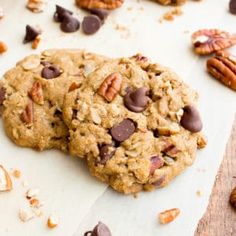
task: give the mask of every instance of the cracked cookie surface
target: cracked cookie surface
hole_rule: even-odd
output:
[[[107,183],[116,190],[125,194],[134,193],[144,190],[151,190],[158,187],[163,187],[190,165],[192,164],[195,158],[197,149],[206,146],[206,141],[201,133],[202,125],[198,112],[195,107],[199,95],[179,79],[177,75],[170,70],[157,64],[151,64],[148,59],[140,55],[130,58],[124,58],[111,61],[103,64],[93,72],[82,82],[80,87],[66,94],[63,109],[64,120],[70,130],[69,150],[71,154],[86,159],[91,173],[99,179]]]
[[[64,50],[49,50],[45,51],[40,55],[32,55],[25,58],[21,61],[17,63],[16,67],[8,71],[0,82],[0,105],[2,105],[2,116],[5,128],[7,134],[13,142],[20,146],[29,147],[39,150],[57,148],[67,152],[68,130],[62,119],[62,108],[64,96],[68,90],[78,86],[85,77],[95,69],[98,65],[107,59],[101,56],[85,52],[81,50]]]

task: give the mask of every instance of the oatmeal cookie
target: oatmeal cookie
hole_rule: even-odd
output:
[[[68,130],[62,119],[62,106],[65,93],[72,89],[77,88],[85,77],[95,69],[98,65],[107,59],[101,56],[85,52],[81,50],[48,50],[39,55],[33,55],[29,56],[17,63],[16,67],[8,71],[0,82],[0,104],[2,112],[2,117],[7,135],[19,146],[34,148],[38,150],[57,148],[66,151],[67,147]]]
[[[195,158],[197,149],[205,146],[205,139],[201,133],[202,123],[196,105],[198,95],[169,69],[158,64],[151,64],[145,56],[137,55],[131,58],[116,59],[103,64],[93,72],[82,82],[80,87],[66,94],[63,109],[64,120],[70,130],[69,150],[71,154],[86,159],[91,173],[99,179],[107,183],[116,190],[125,194],[134,193],[144,190],[151,190],[155,188],[164,186],[185,169],[192,164]]]

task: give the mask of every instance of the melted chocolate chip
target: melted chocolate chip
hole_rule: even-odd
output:
[[[112,136],[115,141],[122,142],[129,138],[135,131],[136,127],[135,128],[135,124],[132,120],[128,119],[124,119],[123,121],[118,124],[114,125],[111,129],[110,131]]]
[[[58,5],[56,5],[56,10],[54,14],[54,20],[57,22],[62,22],[64,17],[65,12],[66,13],[70,15],[74,14],[70,11]]]
[[[2,105],[5,99],[6,94],[6,90],[2,87],[0,87],[0,105]]]
[[[94,34],[95,33],[100,29],[101,25],[101,21],[99,17],[95,15],[92,15],[84,17],[82,24],[82,28],[84,33],[88,35]]]
[[[115,151],[114,147],[111,147],[113,146],[109,144],[105,144],[101,146],[100,149],[100,160],[96,162],[98,163],[101,164],[106,164],[107,161],[114,155]]]
[[[131,111],[136,112],[140,112],[144,111],[147,107],[148,103],[148,95],[147,97],[148,90],[146,87],[142,87],[132,91],[128,91],[126,95],[124,97],[124,103],[127,108]]]
[[[102,25],[104,23],[109,14],[109,11],[104,9],[92,9],[91,8],[90,13],[99,17],[101,21]]]
[[[229,9],[230,13],[235,14],[236,14],[236,0],[231,0],[229,4]]]
[[[201,119],[199,113],[195,107],[191,105],[188,105],[184,107],[184,113],[182,117],[180,122],[183,127],[188,130],[194,133],[197,132],[201,131],[202,127],[202,124]]]
[[[95,227],[93,230],[94,231],[89,231],[84,234],[84,236],[112,236],[110,229],[104,224],[101,222],[99,222]]]
[[[62,21],[60,27],[63,32],[69,33],[77,31],[80,27],[80,22],[74,17],[67,13],[66,13],[62,16],[64,16]]]
[[[27,25],[26,28],[26,32],[23,43],[27,43],[33,41],[34,41],[34,40],[37,36],[41,34],[42,33],[29,25]]]
[[[152,174],[150,175],[154,174],[155,170],[161,168],[164,164],[164,163],[163,159],[158,156],[154,156],[152,157],[151,158],[150,174]]]
[[[60,76],[61,73],[58,67],[52,65],[44,67],[41,73],[41,76],[46,79],[52,79],[57,77]]]

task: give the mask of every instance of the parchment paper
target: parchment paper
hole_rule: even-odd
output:
[[[24,224],[17,219],[17,211],[24,203],[23,191],[20,181],[14,181],[15,185],[13,192],[0,195],[0,235],[40,236],[45,235],[68,236],[72,235],[81,236],[87,230],[92,228],[100,220],[107,224],[111,229],[114,236],[121,236],[184,235],[188,236],[192,235],[199,220],[206,208],[216,173],[223,156],[225,147],[231,128],[233,117],[236,110],[236,100],[235,93],[223,86],[208,75],[205,70],[205,63],[207,58],[200,58],[192,53],[190,45],[190,38],[191,32],[203,28],[221,28],[234,33],[236,17],[228,13],[228,0],[204,0],[200,2],[190,2],[183,7],[184,14],[171,23],[167,22],[159,23],[159,19],[163,13],[169,9],[148,1],[127,0],[122,8],[112,13],[103,27],[96,35],[86,36],[81,33],[65,34],[59,30],[59,25],[52,21],[55,2],[75,11],[81,21],[85,13],[74,6],[72,1],[58,1],[50,0],[44,13],[40,14],[29,13],[24,7],[26,1],[0,0],[0,5],[5,6],[6,16],[0,23],[0,39],[8,43],[9,51],[6,55],[0,57],[0,74],[15,64],[18,59],[32,52],[29,45],[22,45],[22,39],[24,35],[25,24],[38,25],[43,29],[43,40],[38,51],[48,48],[82,48],[109,56],[128,56],[140,52],[146,55],[155,61],[173,68],[183,79],[199,92],[200,98],[199,107],[204,123],[204,132],[208,135],[209,144],[204,150],[199,151],[195,164],[187,170],[166,188],[150,193],[141,193],[136,200],[131,196],[124,196],[116,193],[89,176],[86,166],[82,161],[73,159],[56,151],[50,151],[39,153],[26,149],[19,148],[14,145],[6,138],[2,128],[0,134],[0,162],[9,167],[22,169],[25,178],[30,179],[30,185],[41,188],[41,197],[45,202],[43,217]],[[177,220],[166,226],[158,225],[157,217],[159,212],[174,207],[180,208],[181,213]],[[54,213],[60,216],[60,223],[57,229],[48,231],[45,225],[48,214]],[[203,193],[201,197],[197,196],[196,191]],[[236,53],[236,48],[230,50]]]

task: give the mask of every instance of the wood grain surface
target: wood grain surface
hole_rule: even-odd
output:
[[[236,211],[230,206],[229,201],[229,196],[232,190],[236,185],[236,118],[235,120],[230,139],[227,145],[226,152],[222,163],[216,178],[213,190],[210,199],[208,207],[206,212],[200,221],[196,230],[195,236],[236,236]]]

